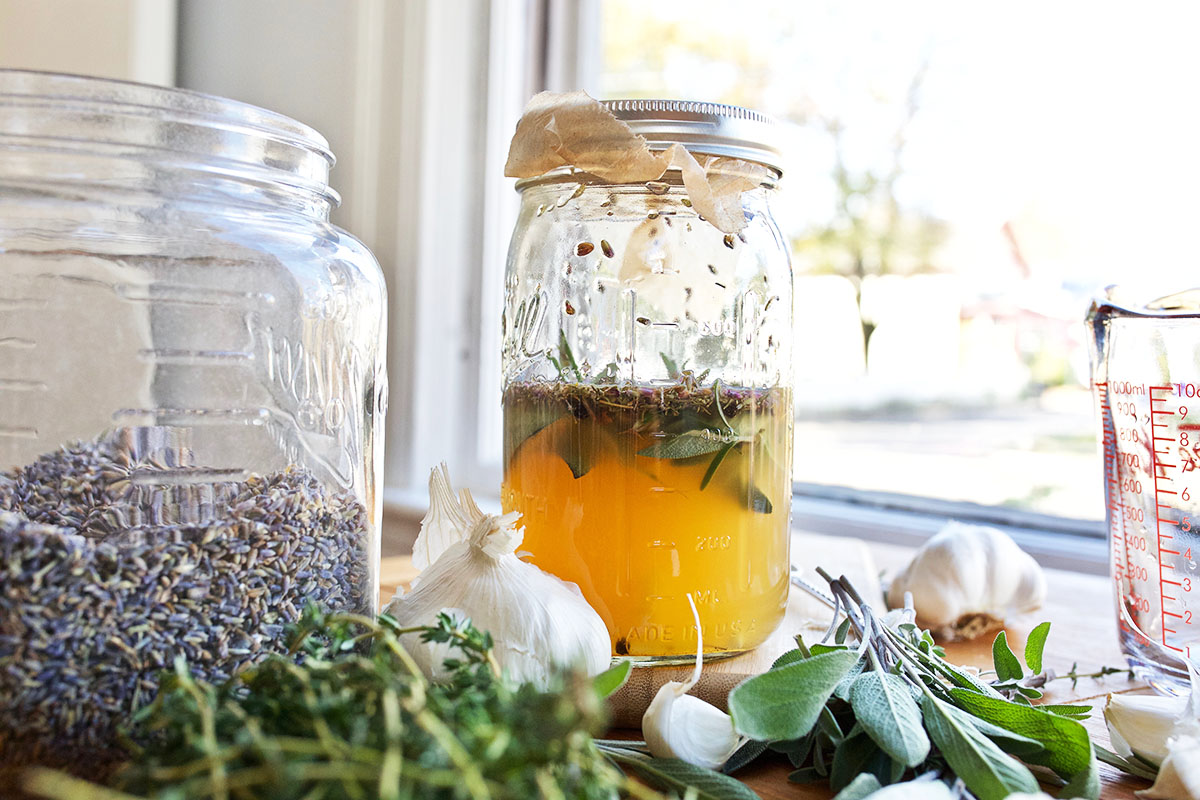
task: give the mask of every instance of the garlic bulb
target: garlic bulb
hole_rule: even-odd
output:
[[[642,725],[643,736],[652,755],[659,758],[677,758],[694,765],[718,770],[733,754],[744,741],[736,734],[729,715],[709,703],[688,693],[700,679],[702,668],[703,641],[699,617],[694,601],[689,593],[688,598],[695,619],[697,635],[697,651],[693,673],[688,680],[667,682],[659,689],[643,716]]]
[[[1024,613],[1040,607],[1046,597],[1046,581],[1041,567],[1006,534],[994,528],[950,522],[921,547],[908,565],[891,583],[888,593],[889,605],[896,607],[903,604],[905,592],[911,592],[919,623],[948,638],[971,638],[996,627],[1011,613]]]
[[[493,635],[494,655],[509,682],[516,684],[531,682],[545,688],[559,667],[581,667],[594,676],[610,666],[611,642],[603,621],[582,596],[577,587],[520,560],[515,553],[523,538],[523,530],[513,527],[520,516],[517,512],[499,516],[483,514],[466,491],[456,500],[443,465],[432,473],[430,484],[431,505],[414,549],[431,561],[408,594],[397,593],[384,610],[404,627],[432,624],[443,610],[460,618],[469,618],[475,627]],[[455,653],[444,644],[421,642],[418,634],[406,634],[401,640],[426,675],[436,680],[442,675],[442,661]]]

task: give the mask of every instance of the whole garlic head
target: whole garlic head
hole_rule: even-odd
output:
[[[456,620],[469,619],[476,628],[493,635],[493,653],[507,681],[514,684],[533,683],[545,689],[559,668],[579,667],[596,676],[610,665],[611,643],[606,626],[576,586],[519,559],[515,553],[523,538],[523,529],[514,526],[521,514],[488,515],[479,510],[466,490],[456,499],[443,464],[430,479],[431,506],[414,549],[430,562],[407,594],[397,593],[384,610],[403,627],[433,625],[439,613],[447,612]],[[435,681],[444,676],[443,660],[455,654],[444,643],[422,642],[419,633],[403,634],[400,640],[426,675]]]
[[[921,547],[908,565],[892,582],[888,592],[889,606],[898,607],[904,604],[905,593],[910,593],[919,623],[946,638],[970,639],[1000,625],[1011,613],[1023,613],[1040,608],[1046,597],[1046,580],[1041,567],[1006,534],[995,528],[950,522]]]

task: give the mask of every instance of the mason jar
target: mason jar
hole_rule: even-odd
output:
[[[696,640],[690,600],[696,605],[708,657],[736,654],[758,645],[778,626],[788,597],[792,429],[792,283],[788,247],[769,208],[781,171],[772,122],[756,112],[728,106],[667,101],[609,101],[606,106],[658,151],[678,142],[707,163],[710,181],[754,175],[754,187],[740,196],[747,225],[736,233],[724,233],[697,215],[677,170],[646,184],[611,184],[567,167],[517,184],[522,205],[509,250],[503,319],[504,509],[523,513],[524,548],[538,566],[578,586],[609,627],[614,655],[658,663],[694,659]]]
[[[284,651],[283,628],[312,603],[323,610],[376,611],[381,454],[386,382],[384,367],[385,291],[381,271],[367,247],[327,221],[339,198],[326,181],[334,157],[318,132],[278,114],[230,100],[151,86],[34,72],[0,71],[0,665],[0,763],[62,763],[91,776],[102,773],[131,712],[154,697],[159,674],[181,656],[197,676],[214,682],[273,651]]]

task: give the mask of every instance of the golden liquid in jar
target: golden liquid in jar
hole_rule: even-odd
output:
[[[502,490],[504,511],[521,511],[526,532],[522,547],[539,567],[577,585],[608,626],[615,655],[648,661],[686,660],[695,656],[694,621],[686,595],[695,599],[702,625],[706,654],[731,655],[759,645],[782,620],[788,591],[791,431],[791,403],[788,389],[697,388],[685,386],[632,388],[558,383],[510,384],[504,396],[505,474]]]

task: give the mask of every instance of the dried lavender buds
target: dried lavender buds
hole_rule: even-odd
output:
[[[167,506],[188,496],[198,502],[170,509],[146,507],[145,476],[179,468],[136,458],[118,438],[64,447],[13,473],[0,473],[0,766],[33,763],[68,765],[83,775],[100,776],[115,756],[116,735],[134,710],[154,697],[160,672],[182,655],[198,676],[216,681],[284,646],[278,637],[283,625],[296,620],[308,600],[326,609],[365,611],[371,608],[366,510],[349,494],[331,494],[314,476],[295,467],[269,476],[167,490]],[[169,517],[204,521],[166,523]]]

